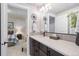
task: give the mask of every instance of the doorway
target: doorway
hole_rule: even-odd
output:
[[[26,56],[27,52],[27,44],[26,46],[27,40],[27,10],[25,10],[16,6],[13,5],[15,4],[8,4],[8,25],[7,23],[8,27],[7,28],[8,32],[7,30],[8,34],[7,32],[8,38],[7,51],[7,55],[10,56]]]

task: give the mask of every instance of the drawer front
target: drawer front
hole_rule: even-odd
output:
[[[47,47],[45,45],[41,44],[40,45],[40,50],[41,50],[45,53],[47,54]]]
[[[52,49],[49,49],[49,55],[52,56],[65,56],[60,53]]]
[[[33,44],[33,46],[39,46],[39,42],[34,40],[32,40]]]

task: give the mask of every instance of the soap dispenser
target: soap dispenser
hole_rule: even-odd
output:
[[[45,36],[45,34],[47,33],[43,32],[43,36]]]

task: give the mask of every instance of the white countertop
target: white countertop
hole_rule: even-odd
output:
[[[45,37],[41,35],[31,35],[30,37],[45,45],[55,50],[56,51],[57,51],[62,54],[64,55],[71,56],[79,56],[79,45],[78,47],[75,43],[63,40],[60,39],[60,40],[49,39],[49,37]]]

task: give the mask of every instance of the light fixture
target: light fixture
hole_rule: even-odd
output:
[[[41,8],[41,9],[39,10],[44,12],[45,11],[46,12],[52,8],[51,4],[47,4]]]

